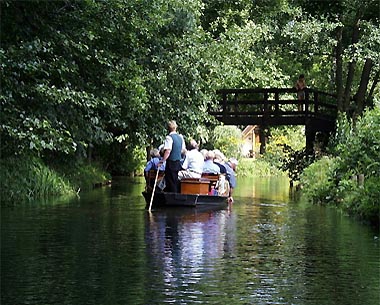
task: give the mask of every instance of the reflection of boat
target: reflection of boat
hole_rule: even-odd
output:
[[[218,176],[212,177],[203,177],[199,179],[191,178],[181,180],[180,185],[181,193],[173,193],[158,191],[156,190],[154,194],[152,205],[153,208],[162,207],[171,207],[175,206],[186,207],[197,207],[207,208],[227,206],[227,202],[229,189],[223,195],[217,194],[214,188],[218,180]],[[149,208],[152,194],[152,187],[147,187],[145,191],[142,193],[145,199],[147,208]],[[148,186],[149,184],[149,178],[148,180]]]

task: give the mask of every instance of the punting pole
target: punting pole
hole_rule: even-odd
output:
[[[157,170],[155,180],[152,193],[149,207],[148,211],[150,212],[151,210],[153,200],[155,192],[155,190],[158,178],[159,170],[158,168]]]

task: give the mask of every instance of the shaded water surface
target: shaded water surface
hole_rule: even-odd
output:
[[[307,204],[293,196],[286,179],[240,179],[235,195],[235,203],[226,209],[211,211],[196,211],[192,209],[174,209],[147,213],[141,193],[143,187],[142,180],[119,179],[110,187],[95,190],[72,200],[53,200],[43,203],[33,203],[13,208],[3,208],[1,212],[1,304],[111,304],[301,304],[378,305],[380,301],[380,273],[379,234],[376,230],[343,215],[334,209]]]

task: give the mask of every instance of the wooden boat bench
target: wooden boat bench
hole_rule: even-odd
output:
[[[181,190],[181,194],[197,194],[206,195],[209,193],[210,185],[210,181],[206,179],[198,178],[184,178],[180,180]]]
[[[210,192],[212,187],[216,188],[215,187],[219,179],[220,174],[212,174],[206,173],[202,173],[201,179],[208,179],[210,182],[209,191],[210,189]]]
[[[185,178],[181,179],[181,193],[183,194],[187,193],[188,194],[209,194],[213,187],[214,189],[219,178],[219,174],[211,174],[203,173],[201,177],[202,178]]]

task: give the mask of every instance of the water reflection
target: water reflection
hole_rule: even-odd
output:
[[[229,209],[225,209],[203,212],[199,212],[193,209],[173,209],[163,211],[156,211],[147,215],[147,231],[146,235],[149,255],[152,257],[152,268],[158,272],[162,277],[163,289],[166,294],[166,298],[161,299],[162,302],[173,302],[180,297],[184,298],[198,295],[202,295],[203,291],[193,288],[204,280],[206,275],[213,271],[215,262],[231,251],[231,241],[235,237],[231,234],[226,234],[227,230],[232,220]],[[161,290],[161,287],[153,286],[152,289]],[[186,290],[186,294],[182,293]]]
[[[240,179],[234,198],[236,203],[225,209],[202,211],[191,209],[174,209],[149,212],[144,210],[145,203],[141,193],[144,184],[137,179],[121,179],[109,187],[86,193],[65,203],[48,202],[1,210],[1,304],[163,304],[284,304],[307,305],[321,304],[336,305],[379,304],[379,284],[380,260],[378,232],[343,215],[336,210],[293,200],[287,179]]]

